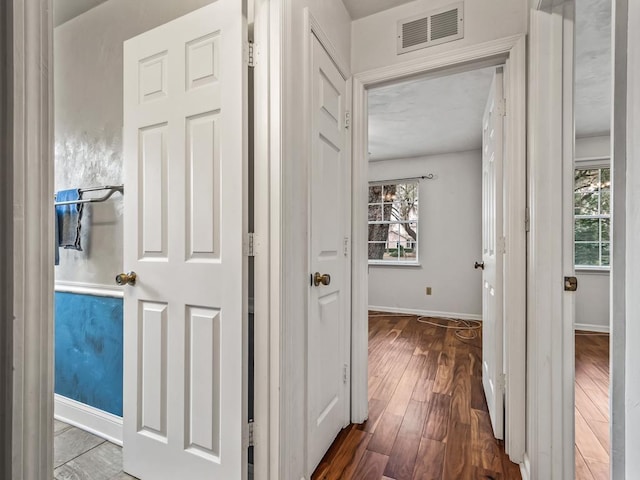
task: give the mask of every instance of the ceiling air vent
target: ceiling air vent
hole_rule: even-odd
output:
[[[463,38],[464,32],[463,7],[464,3],[460,2],[416,16],[398,21],[398,34],[397,49],[399,54]]]

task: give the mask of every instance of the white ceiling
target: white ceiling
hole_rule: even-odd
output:
[[[413,0],[343,0],[343,2],[353,20],[365,17],[403,4],[408,3]]]
[[[417,79],[369,90],[369,153],[372,161],[431,155],[456,151],[464,151],[481,148],[481,125],[484,108],[486,104],[495,67],[491,67],[437,78]]]
[[[371,161],[399,158],[405,158],[481,148],[481,120],[489,90],[492,69],[476,71],[432,79],[413,80],[375,89],[369,92],[369,150]],[[580,0],[576,5],[575,123],[577,138],[609,134],[610,129],[611,108],[611,0]]]
[[[58,26],[108,0],[53,0],[53,7],[54,25]]]
[[[609,134],[611,119],[612,69],[611,36],[611,10],[612,6],[610,0],[581,0],[576,2],[576,15],[575,116],[576,137],[582,137]]]

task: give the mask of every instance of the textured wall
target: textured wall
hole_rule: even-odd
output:
[[[122,99],[123,83],[122,54],[124,41],[152,28],[207,4],[213,0],[158,1],[154,0],[110,0],[58,27],[54,34],[55,130],[55,190],[123,182],[122,171]],[[91,205],[85,210],[82,239],[84,252],[61,250],[61,261],[56,270],[56,280],[86,283],[112,285],[114,276],[123,269],[122,260],[123,233],[122,226],[122,197],[117,193],[109,202]]]
[[[123,299],[57,292],[55,296],[55,393],[122,417],[123,373]]]
[[[369,177],[371,181],[419,176],[433,173],[436,179],[420,181],[419,200],[419,267],[369,265],[369,303],[371,307],[387,307],[455,314],[482,315],[482,272],[473,268],[475,261],[480,261],[482,256],[482,220],[481,203],[482,181],[482,155],[480,150],[399,160],[369,162]],[[427,286],[432,287],[432,296],[427,296],[424,290]]]

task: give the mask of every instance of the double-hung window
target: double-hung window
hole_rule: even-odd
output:
[[[610,262],[611,189],[610,167],[604,166],[593,167],[592,166],[575,168],[574,185],[574,208],[575,264],[576,268],[609,268]]]
[[[418,199],[419,183],[415,182],[393,183],[387,182],[371,183],[369,187],[368,214],[368,256],[370,264],[388,264],[405,265],[418,263],[418,228],[419,224],[418,207]]]

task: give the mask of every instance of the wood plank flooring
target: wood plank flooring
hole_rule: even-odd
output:
[[[122,448],[94,435],[56,420],[54,426],[55,435],[54,440],[54,480],[134,480],[136,479],[122,472]]]
[[[575,394],[576,480],[594,480],[609,479],[609,336],[594,334],[586,332],[576,332],[575,343],[576,365],[575,380]]]
[[[426,480],[504,479],[517,480],[521,478],[518,466],[509,461],[502,444],[494,439],[481,380],[481,338],[462,340],[456,337],[454,330],[448,330],[417,322],[415,317],[386,316],[372,312],[369,321],[369,420],[361,425],[352,425],[341,432],[312,476],[313,480],[349,479]]]

